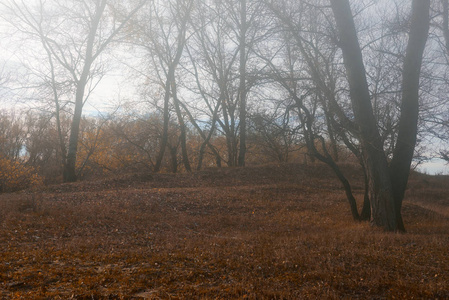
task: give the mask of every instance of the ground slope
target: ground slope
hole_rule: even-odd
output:
[[[132,174],[101,180],[51,186],[42,191],[0,195],[0,295],[2,299],[277,299],[319,298],[338,299],[347,297],[368,299],[397,298],[449,298],[449,202],[448,198],[449,178],[413,174],[404,205],[404,219],[408,230],[407,234],[384,233],[366,223],[355,223],[351,218],[343,191],[331,172],[323,165],[290,165],[213,169],[190,174]],[[360,173],[355,167],[345,166],[345,172],[354,184],[357,195],[360,199],[363,187]]]

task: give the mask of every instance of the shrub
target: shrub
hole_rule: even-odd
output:
[[[37,174],[36,170],[32,167],[25,165],[19,161],[15,161],[7,158],[0,158],[0,192],[12,192],[22,190],[27,188],[39,186],[43,184],[42,178]]]

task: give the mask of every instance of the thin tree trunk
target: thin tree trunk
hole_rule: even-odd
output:
[[[65,182],[74,182],[77,180],[76,171],[76,160],[79,135],[79,130],[84,102],[84,95],[90,71],[90,69],[94,59],[94,44],[98,27],[106,5],[106,1],[104,0],[98,6],[92,23],[92,27],[90,30],[87,43],[85,58],[85,63],[80,77],[76,83],[75,108],[71,126],[68,149],[66,167],[63,176]]]
[[[297,105],[305,114],[305,118],[300,118],[303,125],[305,138],[308,149],[313,156],[314,157],[330,166],[342,184],[349,204],[352,216],[354,220],[358,221],[360,220],[360,216],[358,212],[356,200],[353,195],[351,187],[349,182],[331,156],[328,152],[325,143],[324,138],[318,137],[320,139],[324,154],[324,155],[319,152],[315,145],[315,141],[316,137],[313,131],[313,116],[310,112],[302,103],[301,99],[291,92],[291,96],[292,95]]]
[[[363,163],[362,162],[362,166],[364,178],[364,199],[362,209],[360,216],[360,219],[364,221],[369,221],[371,217],[370,199],[369,190],[369,178],[365,167]]]
[[[53,60],[51,51],[44,36],[41,35],[41,41],[44,48],[47,54],[51,72],[51,84],[53,96],[54,96],[55,112],[56,125],[57,129],[59,146],[61,151],[61,161],[63,169],[63,180],[65,181],[66,177],[65,175],[65,171],[67,168],[67,153],[66,146],[63,135],[62,131],[61,120],[61,115],[60,102],[56,82],[55,68]]]
[[[179,101],[180,107],[181,105],[188,116],[190,121],[197,130],[200,135],[204,140],[200,148],[199,157],[197,168],[197,170],[200,170],[202,166],[202,162],[206,145],[210,148],[216,159],[217,167],[221,167],[221,158],[219,154],[215,148],[210,142],[210,140],[215,130],[215,125],[217,117],[218,110],[220,106],[220,102],[218,102],[213,112],[212,121],[212,125],[209,134],[206,136],[192,115],[189,110],[184,103],[180,102]]]
[[[170,79],[167,78],[165,85],[164,106],[163,111],[163,126],[160,149],[156,158],[156,162],[154,168],[154,172],[158,172],[160,171],[165,152],[165,150],[167,147],[168,141],[169,119],[170,116],[169,113],[170,87]],[[169,76],[171,77],[171,73],[175,71],[170,67],[168,75]]]
[[[85,85],[79,85],[76,92],[75,110],[74,113],[71,126],[69,142],[66,168],[64,174],[64,182],[74,182],[77,180],[76,171],[76,163],[77,151],[79,136],[79,130],[81,119],[83,103],[84,95],[84,91]]]
[[[176,85],[174,81],[171,86],[172,86],[172,92],[174,104],[176,112],[180,126],[181,133],[180,134],[180,139],[182,156],[182,160],[185,168],[187,172],[191,172],[191,168],[188,155],[187,146],[187,141],[186,143],[187,137],[186,126],[184,121],[180,107],[180,101],[177,96],[177,94]]]
[[[338,148],[337,141],[335,136],[333,126],[332,128],[330,117],[327,111],[325,111],[327,128],[328,130],[330,144],[332,156],[335,162],[338,162],[339,160],[339,153]]]
[[[246,136],[247,126],[246,122],[247,116],[247,108],[246,99],[247,95],[246,80],[246,35],[247,27],[246,12],[247,14],[246,0],[241,0],[240,15],[240,63],[239,70],[240,74],[239,95],[240,104],[239,109],[239,116],[240,138],[238,160],[238,166],[244,166],[247,147],[246,142]]]
[[[219,154],[213,145],[210,144],[210,140],[215,130],[215,120],[212,120],[213,123],[211,128],[207,136],[206,137],[202,131],[201,132],[200,136],[201,135],[204,140],[200,147],[198,159],[197,170],[201,170],[204,156],[206,147],[207,146],[210,148],[215,157],[216,161],[217,167],[221,167],[221,158]]]
[[[165,84],[165,88],[163,118],[163,130],[160,149],[155,163],[154,172],[158,172],[160,171],[165,152],[168,142],[169,116],[169,103],[171,94],[170,93],[172,82],[175,82],[175,71],[179,63],[185,44],[185,28],[187,20],[187,16],[186,15],[183,23],[183,27],[178,37],[177,50],[176,55],[174,59],[169,66],[167,77]]]

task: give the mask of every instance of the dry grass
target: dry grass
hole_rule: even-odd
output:
[[[38,194],[5,194],[0,196],[0,297],[4,299],[285,299],[331,299],[352,298],[375,299],[449,298],[449,251],[448,177],[413,176],[403,210],[408,234],[387,234],[364,223],[353,223],[341,186],[324,166],[283,165],[236,169],[210,170],[193,174],[124,176],[98,181],[53,186]],[[360,174],[349,166],[345,170],[354,181],[360,199],[361,189]]]

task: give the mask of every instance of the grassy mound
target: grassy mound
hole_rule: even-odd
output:
[[[0,194],[0,295],[2,299],[279,299],[403,298],[449,298],[449,255],[449,203],[448,198],[449,178],[413,174],[403,209],[408,234],[385,233],[366,224],[353,222],[340,184],[326,167],[321,165],[288,165],[216,169],[187,174],[149,174],[127,175],[96,181],[52,186],[38,193]],[[360,172],[355,167],[347,166],[343,169],[354,184],[356,195],[361,200],[363,187]]]

